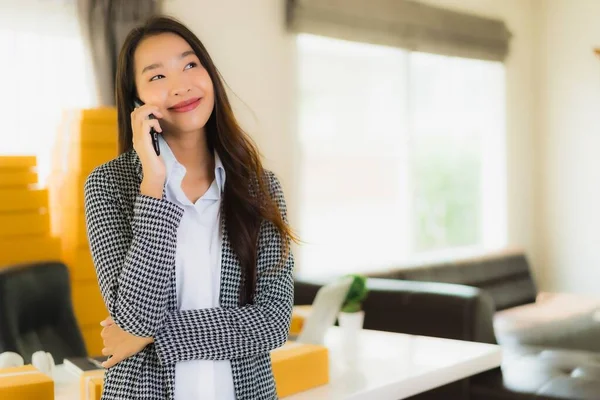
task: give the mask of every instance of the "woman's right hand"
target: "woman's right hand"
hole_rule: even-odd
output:
[[[150,130],[152,127],[159,135],[162,131],[158,119],[149,119],[151,113],[157,118],[162,118],[162,114],[156,106],[145,104],[133,110],[131,114],[131,120],[133,135],[133,146],[142,164],[143,174],[143,180],[140,189],[141,193],[152,197],[161,198],[164,184],[166,177],[166,169],[164,161],[161,156],[157,156],[153,146]]]

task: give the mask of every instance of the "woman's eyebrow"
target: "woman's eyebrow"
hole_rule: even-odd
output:
[[[154,63],[147,66],[142,70],[142,74],[148,71],[162,67],[163,67],[163,63]],[[192,50],[188,50],[184,52],[179,56],[179,59],[182,59],[190,55],[194,55],[196,53]]]

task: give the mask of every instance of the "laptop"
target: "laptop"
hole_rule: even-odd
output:
[[[311,306],[311,311],[305,320],[301,331],[294,342],[321,345],[324,343],[325,334],[329,327],[333,326],[346,298],[348,292],[353,281],[353,277],[344,277],[324,286],[319,289]]]

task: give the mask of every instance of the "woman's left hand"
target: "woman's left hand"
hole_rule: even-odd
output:
[[[104,328],[101,333],[103,339],[104,347],[101,353],[106,356],[112,356],[108,360],[102,363],[103,368],[109,368],[126,359],[138,353],[145,348],[149,344],[154,342],[153,338],[149,337],[139,337],[131,334],[123,330],[109,317],[100,323]]]

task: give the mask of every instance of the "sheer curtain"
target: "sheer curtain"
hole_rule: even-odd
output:
[[[2,57],[0,64],[0,75],[2,79],[2,95],[0,99],[0,109],[2,114],[0,134],[0,155],[32,154],[38,157],[38,169],[41,185],[45,185],[50,169],[51,152],[64,109],[96,106],[96,93],[86,48],[83,41],[77,15],[76,2],[67,0],[18,0],[2,6],[0,17],[0,53]]]

